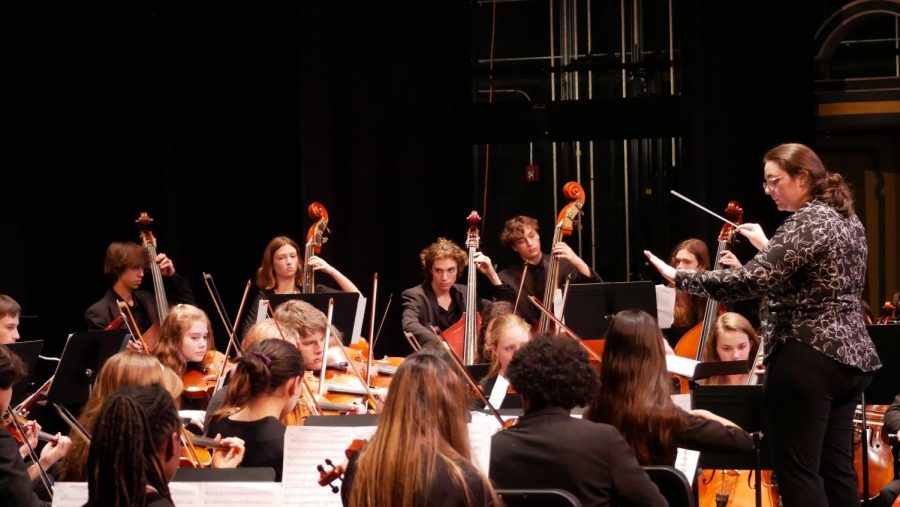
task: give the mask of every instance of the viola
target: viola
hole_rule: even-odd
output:
[[[198,399],[211,398],[216,388],[219,378],[226,366],[231,364],[226,361],[226,357],[224,353],[213,350],[208,350],[204,356],[203,360],[194,366],[187,369],[182,376],[182,381],[184,385],[184,395],[193,399]]]
[[[680,338],[674,349],[675,354],[679,356],[700,361],[715,320],[723,310],[718,301],[708,297],[703,319]],[[721,258],[721,253],[731,249],[735,240],[736,228],[727,222],[720,231],[718,238],[718,243],[714,266],[715,270],[722,269]],[[743,224],[743,210],[736,201],[730,201],[724,213],[730,221],[738,225]],[[689,393],[689,383],[684,379],[679,378],[681,382],[681,394]]]
[[[477,269],[474,259],[479,247],[479,227],[482,219],[474,209],[467,218],[469,225],[466,244],[468,251],[468,257],[466,307],[459,321],[455,323],[440,334],[449,342],[451,348],[462,360],[464,364],[469,365],[474,364],[477,351],[477,334],[482,322],[477,310]]]
[[[308,215],[315,221],[308,231],[304,251],[304,259],[302,271],[303,272],[301,293],[315,293],[315,287],[314,270],[309,264],[309,259],[314,256],[319,254],[323,245],[328,240],[324,236],[328,229],[329,216],[327,211],[323,205],[317,202],[313,202],[308,207]]]
[[[583,187],[576,181],[566,182],[563,188],[563,196],[571,201],[561,209],[556,220],[551,246],[555,245],[563,240],[567,236],[572,234],[581,214],[585,201],[585,195]],[[543,303],[549,310],[553,311],[553,297],[559,283],[559,261],[555,256],[551,256],[547,271],[544,290]],[[551,321],[546,314],[542,313],[535,330],[536,333],[546,333],[550,331]]]

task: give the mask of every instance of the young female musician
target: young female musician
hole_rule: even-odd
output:
[[[737,229],[761,252],[739,269],[698,272],[671,269],[650,252],[645,252],[652,264],[681,290],[726,301],[765,295],[761,316],[767,356],[765,397],[776,472],[784,505],[850,505],[858,502],[857,482],[852,463],[852,418],[862,392],[881,363],[865,327],[859,302],[865,281],[867,246],[864,228],[854,211],[852,192],[840,174],[828,172],[813,150],[801,144],[782,144],[765,153],[763,191],[771,197],[779,210],[793,212],[768,240],[758,224],[743,224]]]
[[[181,424],[171,396],[157,384],[146,386],[130,386],[113,393],[104,402],[98,415],[87,460],[87,477],[89,497],[86,507],[114,507],[137,506],[159,507],[174,506],[167,486],[179,466]]]
[[[294,345],[279,339],[268,339],[259,342],[244,351],[242,357],[237,360],[237,366],[223,406],[213,414],[208,431],[212,434],[218,433],[238,436],[245,441],[246,457],[240,465],[250,467],[271,467],[276,471],[276,481],[281,481],[283,461],[285,425],[279,420],[293,410],[300,396],[300,381],[304,371],[300,353]]]
[[[498,377],[506,377],[507,368],[517,351],[530,340],[531,326],[520,316],[511,313],[495,317],[488,328],[484,354],[485,358],[491,361],[491,367],[486,376],[479,383],[486,396],[492,397]],[[517,408],[521,406],[521,399],[515,395],[508,395],[503,397],[502,408]],[[483,408],[483,403],[477,400],[471,406],[477,408]]]
[[[716,319],[707,343],[702,355],[702,362],[720,361],[754,360],[760,343],[755,330],[749,321],[738,313],[730,312],[725,312]],[[704,384],[746,385],[756,365],[751,364],[751,370],[744,374],[715,377],[699,381]]]
[[[679,335],[671,337],[676,340],[685,332],[702,320],[705,308],[706,298],[685,293],[680,291],[676,291],[676,301],[674,310],[673,333]],[[670,259],[670,265],[678,269],[707,270],[710,266],[710,259],[708,247],[701,239],[690,238],[680,242],[673,250]]]
[[[344,478],[342,492],[343,503],[352,507],[388,505],[406,507],[415,505],[478,506],[498,504],[490,482],[471,462],[467,423],[467,391],[458,375],[440,352],[426,348],[406,358],[399,368],[390,388],[377,430],[369,442],[351,461]]]
[[[185,373],[191,368],[203,369],[211,356],[206,353],[215,350],[215,344],[209,319],[203,310],[191,305],[180,304],[171,308],[160,329],[160,334],[152,352],[162,364],[172,369],[175,373],[184,378]],[[183,396],[178,405],[183,409],[205,409],[208,403],[208,398],[191,398]]]
[[[247,311],[238,336],[243,337],[246,331],[257,321],[259,301],[263,299],[268,299],[271,294],[291,294],[300,293],[303,282],[302,257],[302,250],[296,242],[287,236],[276,236],[269,242],[264,251],[261,263],[257,271],[256,282],[258,292],[254,300],[248,302]],[[311,256],[308,263],[315,271],[324,273],[332,277],[338,285],[341,291],[361,293],[353,282],[323,259],[317,256]],[[320,284],[316,284],[316,293],[336,292],[333,288]]]
[[[662,506],[668,503],[640,466],[631,448],[616,428],[571,417],[570,411],[589,402],[598,381],[596,370],[589,362],[585,351],[570,338],[541,335],[526,344],[516,353],[508,368],[510,382],[523,399],[525,413],[512,428],[497,432],[492,438],[490,477],[498,487],[513,489],[520,488],[556,488],[571,492],[586,506],[625,505]]]
[[[676,406],[670,397],[673,393],[672,376],[667,372],[663,341],[655,319],[644,311],[626,310],[616,314],[608,330],[602,361],[601,384],[586,415],[588,419],[616,426],[634,450],[641,465],[673,465],[678,447],[719,452],[752,450],[754,444],[751,436],[732,423],[709,412],[699,410],[688,413]]]
[[[6,429],[0,429],[0,499],[6,505],[29,507],[44,505],[34,492],[34,482],[38,477],[39,472],[37,463],[26,467],[19,450],[19,444]],[[0,346],[0,413],[5,414],[11,400],[13,385],[23,378],[27,373],[25,365],[17,355],[4,346]],[[46,444],[39,456],[40,465],[45,469],[55,463],[66,454],[71,441],[66,437],[57,434],[54,441]]]

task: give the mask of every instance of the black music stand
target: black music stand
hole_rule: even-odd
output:
[[[208,467],[206,468],[179,468],[172,480],[179,482],[275,482],[275,470],[271,467],[261,467],[217,468]]]
[[[38,387],[33,385],[35,367],[37,363],[39,355],[43,347],[43,340],[35,340],[31,341],[19,341],[5,345],[23,361],[27,369],[27,376],[16,384],[13,387],[10,406],[15,406],[25,399],[32,392]]]
[[[732,421],[749,433],[760,432],[764,435],[768,432],[765,419],[764,390],[763,385],[698,385],[691,393],[692,408],[707,410]],[[754,470],[756,474],[757,498],[757,507],[760,505],[760,469],[773,469],[771,440],[762,438],[753,451],[729,454],[709,452],[701,452],[698,467],[706,469],[725,469]]]
[[[486,376],[490,369],[492,363],[475,363],[477,364],[466,365],[465,367],[468,372],[473,379],[477,382],[479,382]]]
[[[309,303],[327,315],[329,299],[334,299],[334,306],[332,323],[342,334],[342,341],[344,345],[349,345],[351,341],[361,330],[355,330],[356,317],[360,295],[354,292],[336,292],[332,293],[300,294],[274,294],[268,297],[273,310],[288,300],[299,300]]]
[[[867,330],[874,344],[883,367],[875,371],[871,382],[865,391],[865,403],[870,404],[882,404],[887,405],[892,403],[896,395],[900,393],[900,324],[881,325],[867,326]]]
[[[107,359],[121,350],[127,341],[125,329],[104,331],[86,331],[73,333],[67,341],[48,394],[48,403],[57,403],[61,405],[75,406],[83,404],[88,400],[91,388],[98,372]]]
[[[304,426],[348,427],[361,426],[377,426],[380,416],[379,414],[354,414],[356,415],[336,416],[308,416],[304,422]]]
[[[752,364],[752,360],[698,362],[672,355],[667,355],[666,358],[670,373],[678,374],[688,379],[692,390],[697,385],[697,381],[713,377],[722,376],[744,374],[750,371]],[[693,366],[692,370],[686,371],[680,368],[671,368],[670,360],[674,360]]]
[[[569,286],[564,309],[564,321],[567,326],[584,339],[596,339],[604,337],[614,314],[622,310],[637,309],[645,311],[656,318],[657,310],[655,289],[652,281],[639,281],[635,282],[625,282],[574,284]]]

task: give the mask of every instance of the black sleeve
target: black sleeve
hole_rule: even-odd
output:
[[[685,421],[682,430],[676,435],[675,443],[678,447],[702,451],[717,452],[737,452],[753,450],[754,446],[752,436],[742,429],[730,426],[726,426],[716,421],[704,419],[685,412]]]
[[[86,329],[91,331],[98,330],[103,330],[110,323],[110,319],[99,305],[95,304],[90,307],[85,311],[84,318]]]
[[[27,469],[19,453],[19,445],[6,430],[0,429],[0,496],[4,505],[13,505],[19,507],[49,506],[49,504],[41,501],[34,492],[34,485],[28,474]]]
[[[617,430],[611,427],[610,436],[605,443],[609,451],[610,472],[612,477],[614,505],[639,506],[668,506],[667,501],[645,471],[638,462],[633,450]]]
[[[883,423],[884,421],[884,429],[890,434],[896,434],[900,429],[900,395],[897,395],[884,416]]]
[[[173,304],[184,304],[197,305],[190,282],[186,277],[176,272],[172,277],[163,277],[163,282],[168,300]]]
[[[413,334],[420,344],[423,345],[436,341],[437,337],[434,330],[422,323],[424,314],[427,310],[426,302],[424,300],[424,295],[419,295],[414,292],[414,289],[405,290],[401,295],[402,307],[403,309],[401,321],[403,331]]]

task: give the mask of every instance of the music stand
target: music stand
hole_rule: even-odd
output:
[[[477,364],[466,365],[465,367],[468,371],[471,377],[477,382],[479,382],[486,376],[490,369],[492,363],[475,363]]]
[[[310,304],[327,315],[329,299],[333,298],[334,302],[333,318],[332,323],[342,334],[342,341],[344,345],[349,345],[354,337],[360,336],[362,320],[357,318],[358,307],[360,295],[354,292],[335,292],[333,293],[299,294],[273,294],[269,298],[273,311],[286,301],[293,300],[299,300]]]
[[[867,404],[891,404],[895,396],[900,393],[900,325],[895,324],[867,326],[867,330],[874,344],[883,367],[875,371],[871,382],[865,391],[865,400]]]
[[[125,329],[104,331],[86,331],[73,333],[67,341],[48,394],[48,403],[55,403],[72,406],[84,404],[88,400],[91,387],[98,372],[107,359],[121,350],[127,339]]]
[[[604,337],[609,326],[611,318],[619,311],[629,309],[637,309],[644,310],[655,318],[657,314],[656,297],[654,285],[651,281],[638,281],[636,282],[624,282],[573,284],[569,286],[564,311],[564,319],[566,326],[585,339],[596,339]]]
[[[691,393],[692,409],[704,409],[730,420],[749,433],[760,431],[764,435],[769,432],[765,421],[764,390],[763,385],[698,385]],[[758,485],[759,485],[760,469],[773,469],[773,459],[770,439],[763,438],[756,446],[756,450],[729,454],[710,452],[701,452],[698,463],[699,467],[706,469],[724,469],[755,470]]]
[[[304,426],[346,427],[367,426],[377,426],[380,416],[379,414],[354,414],[356,415],[336,416],[308,416],[304,422]]]
[[[250,467],[228,468],[178,468],[172,480],[180,482],[275,482],[275,470],[271,467]]]
[[[35,366],[37,363],[38,357],[43,347],[43,340],[35,340],[31,341],[19,341],[5,345],[23,361],[27,369],[27,376],[16,384],[14,385],[11,397],[10,406],[18,405],[22,401],[31,393],[33,388],[32,381],[34,377]]]

